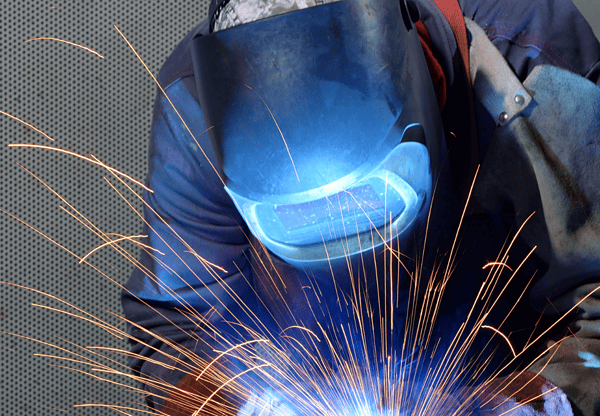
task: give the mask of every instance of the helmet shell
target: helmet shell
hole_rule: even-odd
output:
[[[421,47],[404,2],[384,0],[345,0],[272,17],[195,38],[193,44],[194,63],[202,109],[220,169],[227,187],[236,194],[250,200],[271,203],[297,203],[340,191],[363,178],[384,160],[400,142],[407,126],[416,123],[424,127],[424,138],[434,170],[439,163],[442,142],[438,108]]]

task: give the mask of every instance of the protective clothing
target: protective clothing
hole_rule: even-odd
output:
[[[159,93],[156,98],[151,136],[147,185],[156,192],[143,195],[150,208],[145,208],[147,244],[165,254],[155,256],[142,252],[141,264],[134,272],[123,293],[123,306],[127,318],[136,324],[129,325],[133,346],[130,364],[136,374],[146,380],[144,384],[149,394],[149,404],[158,408],[162,406],[163,388],[152,380],[156,378],[175,385],[195,364],[183,354],[187,349],[206,359],[214,358],[215,340],[206,333],[206,325],[217,325],[233,316],[250,315],[249,310],[238,304],[240,297],[259,309],[262,303],[254,300],[253,272],[248,257],[254,248],[248,244],[249,231],[212,167],[217,163],[202,114],[191,56],[191,40],[199,33],[207,34],[209,22],[205,21],[181,42],[161,70],[159,81],[194,135],[194,140],[165,97]],[[508,62],[521,83],[537,65],[551,64],[579,74],[597,84],[600,73],[600,47],[590,28],[569,0],[547,0],[535,2],[465,0],[460,2],[464,14],[479,24]],[[465,121],[465,81],[450,27],[433,3],[419,2],[422,20],[430,35],[433,53],[444,73],[447,84],[447,105],[442,117],[449,155],[447,165],[453,187],[448,200],[448,209],[452,208],[453,194],[460,194],[465,187],[464,172],[470,170],[469,157],[463,138],[468,136],[468,125]],[[479,155],[484,161],[496,123],[481,104],[478,108]],[[510,228],[510,207],[504,205],[500,211],[507,223],[493,222],[503,239]],[[220,327],[222,335],[227,336],[229,328]],[[441,220],[446,216],[445,211],[440,208]],[[299,291],[311,290],[300,286]]]

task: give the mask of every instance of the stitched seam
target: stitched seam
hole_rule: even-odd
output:
[[[178,80],[188,76],[193,76],[194,74],[193,69],[187,68],[188,69],[178,71],[177,73],[173,74],[166,80],[165,85],[161,85],[165,91],[174,83],[178,81]]]
[[[537,41],[543,44],[545,43],[540,39],[536,38],[531,38],[525,37],[519,34],[513,29],[502,26],[498,26],[497,28],[490,29],[486,29],[488,32],[504,30],[513,33],[518,36],[526,40],[530,40]]]
[[[549,58],[554,64],[560,65],[559,61],[563,63],[563,67],[569,69],[573,72],[579,74],[579,72],[565,60],[560,55],[544,42],[542,40],[535,38],[528,38],[516,33],[514,30],[502,27],[501,28],[491,29],[486,29],[486,33],[490,39],[494,39],[497,37],[501,37],[523,47],[533,47],[537,49]],[[531,43],[521,44],[514,40],[515,36],[525,41],[530,41],[539,42],[541,46]],[[505,34],[500,34],[490,35],[491,32],[498,32],[503,30],[510,33],[513,37],[512,38]],[[550,51],[555,57],[549,56],[551,55],[544,50]]]
[[[565,61],[561,59],[557,60],[549,54],[542,48],[537,45],[530,43],[523,43],[519,42],[513,38],[505,35],[497,35],[490,38],[490,40],[497,38],[502,38],[511,42],[518,46],[523,47],[529,47],[537,50],[547,57],[551,61],[555,64],[564,68],[568,69],[572,72],[578,74],[578,72],[569,64]]]

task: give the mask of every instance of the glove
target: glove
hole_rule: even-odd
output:
[[[462,397],[472,395],[476,397],[471,413],[466,414],[485,416],[574,416],[571,405],[565,393],[559,388],[539,375],[529,372],[523,372],[518,374],[514,374],[494,380],[484,388],[477,388],[465,389],[469,392]]]
[[[600,415],[600,361],[598,357],[600,349],[600,340],[572,337],[553,345],[551,351],[530,367],[530,371],[541,372],[541,375],[562,388],[568,395],[573,404],[583,416],[595,416]]]
[[[560,311],[566,310],[576,304],[579,305],[568,325],[568,330],[564,332],[571,335],[557,342],[548,341],[546,345],[550,350],[542,357],[529,367],[528,371],[537,373],[561,388],[567,394],[577,413],[586,416],[600,416],[600,292],[598,278],[592,283],[580,286],[560,298],[553,300],[553,305]]]

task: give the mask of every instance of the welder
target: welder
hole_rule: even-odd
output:
[[[451,308],[456,311],[472,300],[466,294],[478,285],[482,258],[495,256],[508,236],[526,222],[514,250],[525,254],[536,247],[521,275],[535,278],[524,301],[533,313],[559,316],[580,303],[569,326],[572,335],[528,369],[531,376],[520,385],[557,387],[569,400],[564,409],[589,416],[600,414],[600,289],[600,191],[600,43],[570,0],[501,1],[481,0],[372,0],[212,0],[207,19],[182,40],[161,69],[152,125],[147,184],[154,192],[145,194],[146,250],[122,294],[133,346],[130,364],[135,374],[146,379],[149,405],[168,414],[193,414],[180,398],[184,392],[208,396],[218,381],[202,378],[182,351],[191,351],[207,360],[216,355],[218,337],[244,338],[227,322],[244,321],[250,328],[256,313],[278,329],[300,324],[308,329],[341,305],[356,272],[375,275],[392,245],[407,258],[414,258],[426,240],[431,247],[449,248],[465,205],[470,200],[463,241],[471,244],[470,261],[457,268],[460,276]],[[319,298],[332,300],[320,313],[310,307]],[[247,411],[248,406],[237,402],[226,405]],[[268,414],[287,414],[283,407]],[[469,191],[480,165],[471,197]]]

